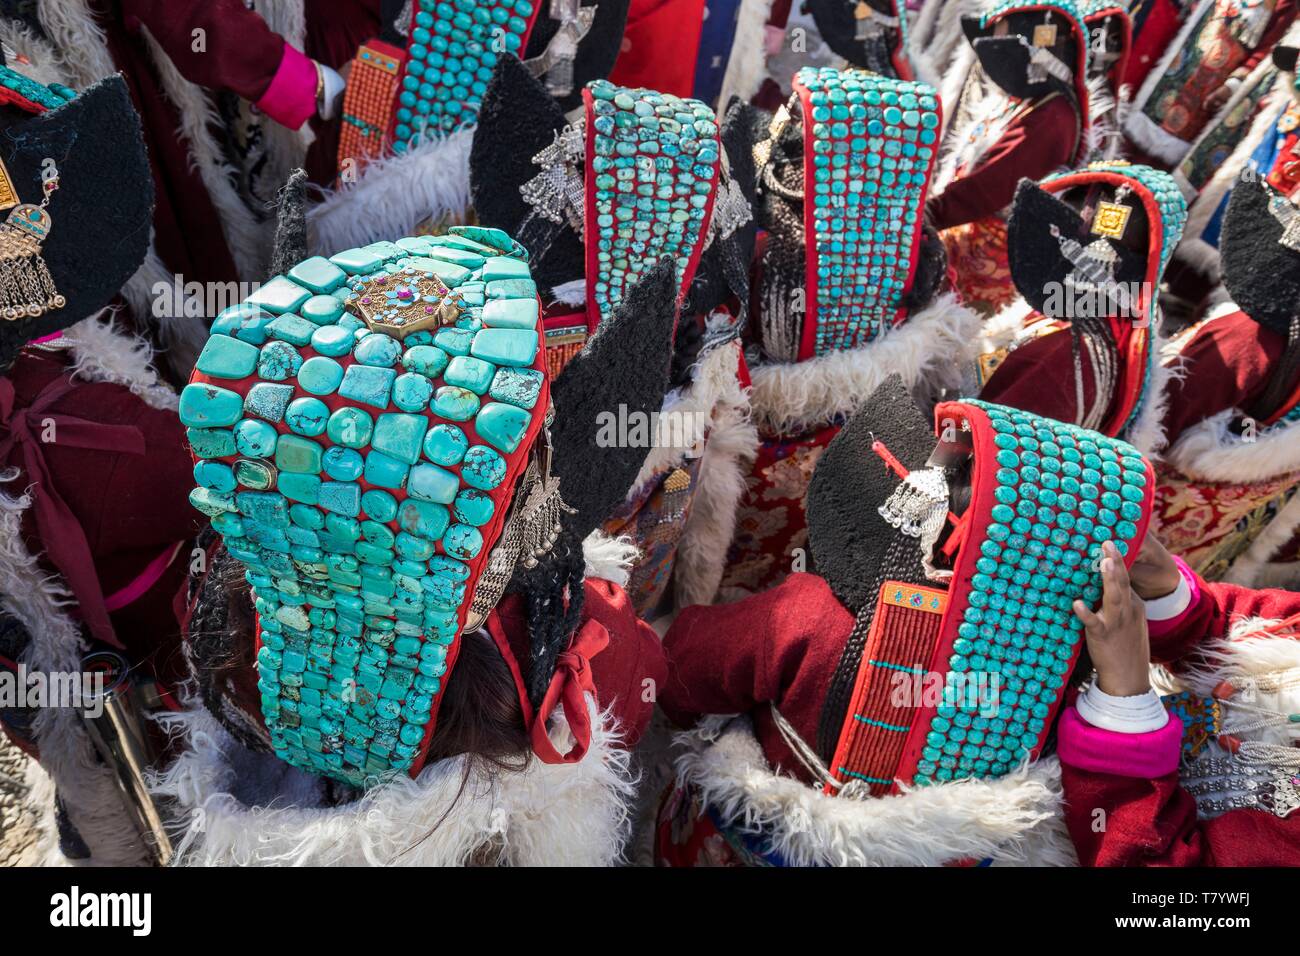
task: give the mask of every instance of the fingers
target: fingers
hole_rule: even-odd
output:
[[[1076,617],[1084,626],[1087,631],[1092,632],[1101,632],[1103,623],[1100,617],[1090,610],[1082,600],[1076,599],[1073,603],[1073,611]]]

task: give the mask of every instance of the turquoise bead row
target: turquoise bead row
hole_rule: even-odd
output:
[[[1059,14],[1069,20],[1075,32],[1075,38],[1085,42],[1088,35],[1084,23],[1084,10],[1072,0],[1044,0],[1044,2],[1026,2],[1026,0],[1002,0],[982,14],[979,25],[984,29],[1001,17],[1009,14],[1031,10],[1040,11],[1046,9]]]
[[[411,768],[436,708],[452,647],[473,592],[472,563],[492,548],[485,528],[508,502],[508,458],[516,451],[540,408],[543,373],[533,367],[539,345],[537,296],[525,263],[502,253],[514,247],[504,232],[456,226],[448,236],[407,238],[306,260],[218,316],[196,366],[200,377],[181,392],[180,413],[197,460],[192,502],[224,537],[227,551],[245,565],[260,622],[259,685],[263,715],[277,756],[296,766],[357,785]],[[395,338],[370,329],[353,312],[362,296],[387,294],[420,269],[437,269],[466,309],[456,324]]]
[[[75,98],[77,94],[75,90],[61,84],[54,83],[47,86],[29,78],[6,66],[0,65],[0,85],[10,89],[31,101],[48,109],[56,109]]]
[[[438,138],[475,122],[497,59],[503,54],[521,56],[536,10],[536,0],[418,0],[396,109],[393,148],[398,154],[426,139]]]
[[[666,255],[674,258],[679,284],[685,279],[695,248],[702,241],[721,156],[719,129],[714,112],[702,102],[643,89],[627,89],[600,79],[589,84],[591,137],[590,175],[594,177],[593,208],[587,212],[588,244],[595,252],[595,275],[589,275],[594,302],[602,319],[608,317],[640,275]]]
[[[796,77],[796,89],[807,92],[804,102],[804,143],[813,167],[805,195],[812,208],[805,211],[814,243],[816,332],[815,355],[856,347],[882,336],[893,325],[909,283],[915,242],[921,228],[925,194],[940,126],[939,102],[934,90],[926,85],[858,71],[842,71],[826,68],[803,68]]]
[[[1008,774],[1039,744],[1064,687],[1083,631],[1071,608],[1077,598],[1092,606],[1101,596],[1100,574],[1095,568],[1103,541],[1114,541],[1122,554],[1127,553],[1141,526],[1147,474],[1140,452],[1123,441],[1017,410],[978,401],[962,402],[985,411],[992,427],[995,463],[976,462],[976,466],[996,482],[990,515],[977,517],[964,548],[979,551],[963,607],[955,603],[948,613],[962,615],[948,665],[947,683],[954,691],[931,720],[915,775],[917,784]],[[963,682],[978,674],[998,680],[995,715],[987,705],[959,692]]]

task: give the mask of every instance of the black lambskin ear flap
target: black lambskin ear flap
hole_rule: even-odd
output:
[[[1261,178],[1240,178],[1231,193],[1225,214],[1220,243],[1221,267],[1224,284],[1239,308],[1257,322],[1286,338],[1292,317],[1300,312],[1300,254],[1279,244],[1285,227],[1269,210],[1270,199],[1276,194]],[[1300,217],[1300,210],[1288,203],[1292,216]]]
[[[283,274],[308,257],[306,214],[306,195],[307,173],[300,168],[292,171],[279,193],[277,201],[277,221],[270,267],[270,275]]]
[[[872,449],[873,441],[880,440],[906,469],[923,468],[937,443],[931,423],[915,403],[899,376],[893,376],[878,388],[832,440],[816,466],[807,494],[807,515],[810,546],[816,570],[826,580],[841,603],[854,613],[874,597],[870,592],[895,531],[880,515],[878,509],[900,484],[900,479]]]
[[[895,76],[897,72],[892,60],[890,43],[883,36],[871,41],[856,40],[857,23],[854,15],[855,3],[848,0],[805,0],[804,6],[811,14],[819,33],[833,52],[848,61],[850,65],[888,76]]]
[[[739,300],[742,312],[747,309],[749,294],[749,267],[753,260],[757,231],[757,172],[753,156],[753,147],[758,138],[766,136],[772,115],[734,96],[722,122],[721,141],[728,158],[732,178],[750,205],[751,219],[724,240],[714,242],[703,253],[682,311],[684,316],[707,315],[733,295]]]
[[[582,90],[591,80],[607,78],[618,56],[631,0],[588,0],[581,5],[595,7],[595,16],[590,31],[581,39],[573,64],[573,92],[557,100],[565,114],[580,104]],[[541,55],[558,30],[559,21],[547,15],[547,10],[544,6],[530,35],[524,59],[530,59]]]
[[[0,110],[0,155],[22,203],[39,204],[42,198],[42,172],[48,159],[54,162],[60,180],[47,208],[52,223],[41,253],[58,292],[67,300],[65,305],[32,319],[0,322],[0,369],[7,368],[18,348],[28,341],[62,330],[107,306],[144,260],[150,239],[154,189],[139,120],[123,78],[115,75],[99,82],[66,104],[36,116],[10,108]]]
[[[917,311],[926,307],[935,296],[944,280],[947,266],[946,249],[936,230],[930,225],[923,226],[917,266],[912,285],[901,304],[909,312]]]
[[[1274,47],[1272,55],[1273,62],[1279,69],[1293,74],[1296,72],[1297,58],[1300,53],[1300,47],[1279,45]]]
[[[1025,178],[1018,185],[1008,225],[1008,253],[1011,275],[1017,289],[1033,309],[1041,312],[1051,291],[1061,285],[1073,267],[1061,253],[1058,239],[1051,234],[1051,226],[1056,226],[1061,236],[1075,239],[1085,246],[1089,241],[1081,215],[1066,203]]]
[[[675,274],[667,257],[637,282],[611,317],[600,328],[581,353],[572,360],[551,387],[556,416],[551,433],[554,452],[553,473],[560,478],[561,493],[567,505],[576,511],[563,519],[565,536],[578,543],[601,524],[626,497],[650,449],[646,447],[628,447],[609,434],[609,416],[632,423],[661,409],[668,382],[675,318]]]
[[[974,50],[982,68],[991,81],[1013,97],[1024,99],[1045,95],[1061,85],[1050,75],[1044,82],[1030,83],[1028,79],[1028,70],[1030,62],[1030,49],[1024,45],[1017,34],[999,37],[981,37],[973,42]]]
[[[482,225],[501,229],[528,247],[531,237],[544,236],[544,247],[536,242],[530,247],[532,276],[540,288],[548,289],[583,276],[585,268],[584,248],[577,234],[566,226],[539,223],[540,229],[524,232],[520,227],[532,212],[520,193],[520,187],[541,171],[531,158],[551,143],[566,124],[564,114],[556,100],[516,57],[500,57],[483,100],[472,142],[470,158],[470,197]]]
[[[973,44],[979,39],[987,35],[985,29],[981,27],[980,22],[981,18],[977,16],[967,15],[963,15],[960,19],[961,26],[964,34],[969,43]]]

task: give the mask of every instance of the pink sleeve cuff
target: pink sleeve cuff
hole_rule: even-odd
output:
[[[1073,705],[1063,711],[1058,726],[1058,754],[1061,761],[1078,769],[1127,777],[1149,779],[1164,776],[1177,770],[1180,757],[1183,728],[1182,722],[1172,715],[1162,729],[1144,733],[1128,734],[1100,729],[1085,722]]]
[[[280,64],[268,87],[256,104],[261,111],[285,127],[297,130],[316,112],[316,94],[318,79],[315,62],[297,49],[286,43]]]
[[[1148,632],[1151,637],[1163,637],[1175,631],[1198,606],[1201,594],[1197,576],[1181,558],[1173,555],[1173,560],[1187,585],[1190,593],[1190,598],[1183,610],[1175,616],[1161,620],[1148,618]]]

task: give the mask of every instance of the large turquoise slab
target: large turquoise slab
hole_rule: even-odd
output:
[[[533,298],[537,295],[536,285],[532,279],[502,279],[488,282],[486,286],[486,295],[489,300],[501,298]]]
[[[289,343],[296,346],[305,346],[309,344],[317,326],[298,315],[292,314],[283,314],[274,320],[267,328],[272,338]]]
[[[287,273],[288,277],[299,285],[319,294],[331,292],[341,286],[346,280],[346,273],[339,265],[319,256],[314,256],[300,262]]]
[[[419,459],[422,443],[428,426],[425,418],[421,415],[401,413],[386,413],[379,416],[376,422],[372,442],[373,449],[411,465],[415,464]]]
[[[426,256],[434,258],[472,270],[484,264],[485,256],[478,252],[446,245],[431,247]]]
[[[275,446],[275,464],[281,471],[316,474],[320,472],[322,467],[322,448],[317,442],[295,435],[282,435]]]
[[[362,476],[364,468],[364,458],[357,450],[336,445],[329,448],[322,457],[322,467],[328,476],[338,481],[355,481]]]
[[[335,391],[343,379],[344,371],[342,366],[332,358],[324,356],[314,356],[303,363],[298,375],[298,385],[304,390],[314,395],[326,395]]]
[[[432,396],[434,386],[426,376],[415,373],[405,373],[396,378],[392,392],[392,403],[404,411],[411,412],[421,411],[426,408]]]
[[[489,493],[476,489],[464,489],[458,493],[453,506],[453,511],[457,521],[467,525],[480,526],[487,524],[492,518],[494,511],[494,505]]]
[[[531,422],[531,416],[529,412],[516,406],[491,401],[483,407],[475,419],[475,427],[480,437],[495,447],[507,453],[511,453],[515,451],[525,436]]]
[[[467,330],[452,328],[446,328],[439,331],[434,338],[434,345],[453,355],[465,355],[469,354],[475,333]]]
[[[212,334],[226,334],[257,346],[264,344],[269,336],[265,328],[275,319],[271,313],[257,306],[244,303],[239,303],[222,311],[214,320],[210,330]]]
[[[363,410],[353,407],[344,407],[334,411],[328,419],[326,431],[330,441],[351,448],[362,448],[368,445],[373,431],[373,421],[370,415]]]
[[[319,505],[324,509],[331,512],[349,517],[356,517],[360,512],[361,486],[354,482],[340,482],[322,482],[319,494]]]
[[[316,325],[322,327],[334,322],[343,312],[344,308],[343,304],[337,297],[330,295],[316,295],[306,301],[300,308],[299,312],[301,316]]]
[[[436,464],[446,466],[459,464],[469,446],[465,434],[459,427],[446,423],[438,423],[428,430],[423,445],[425,455]]]
[[[226,429],[206,428],[187,428],[187,440],[194,455],[203,458],[221,458],[236,454],[236,449],[233,432]]]
[[[257,370],[260,377],[270,381],[284,381],[296,375],[303,362],[302,356],[290,343],[282,341],[271,341],[262,347],[259,358]]]
[[[355,341],[352,333],[338,325],[328,325],[317,329],[312,336],[310,345],[323,356],[340,357],[349,353]]]
[[[496,366],[481,359],[465,356],[456,356],[450,362],[444,374],[444,380],[447,385],[462,387],[481,395],[487,392],[496,371]]]
[[[285,413],[285,421],[291,430],[297,434],[312,437],[325,433],[330,415],[329,407],[319,399],[312,397],[301,397],[291,402]]]
[[[339,395],[354,401],[382,409],[388,407],[392,385],[397,375],[394,369],[365,365],[352,365],[346,369],[343,381],[338,390]]]
[[[244,400],[244,408],[248,413],[272,422],[282,421],[286,409],[294,393],[293,385],[259,382],[251,387]]]
[[[469,560],[475,557],[481,549],[483,544],[482,534],[478,529],[468,525],[454,524],[449,527],[442,540],[444,550],[450,556],[464,560]]]
[[[481,278],[486,281],[512,279],[531,279],[529,268],[526,263],[509,256],[495,256],[484,261]]]
[[[321,486],[321,480],[319,476],[306,474],[281,472],[278,477],[277,484],[278,489],[287,499],[307,504],[318,504]]]
[[[200,371],[217,378],[234,379],[242,379],[252,374],[256,367],[259,355],[257,346],[223,334],[209,336],[196,362],[196,368]]]
[[[402,365],[408,372],[417,373],[430,378],[435,378],[442,374],[449,361],[449,356],[443,349],[432,345],[416,345],[407,349],[402,359]]]
[[[403,531],[419,537],[434,540],[440,539],[450,523],[449,511],[446,506],[437,503],[407,498],[398,508],[396,518],[398,524]]]
[[[363,275],[376,271],[383,263],[383,259],[379,256],[364,249],[351,249],[330,257],[329,262],[341,268],[350,275]]]
[[[435,275],[449,288],[454,288],[471,275],[471,270],[455,263],[429,257],[413,257],[408,260],[407,265],[425,273]]]
[[[385,333],[375,332],[363,337],[357,344],[353,352],[355,359],[365,365],[380,367],[390,367],[396,364],[402,353],[401,343]]]
[[[244,304],[258,307],[277,315],[296,311],[313,293],[284,276],[276,276],[265,283],[245,300]]]
[[[499,329],[487,328],[480,331],[475,335],[471,349],[471,355],[496,364],[517,367],[530,365],[535,359],[538,347],[538,336],[536,332],[516,329]]]
[[[251,458],[268,458],[274,453],[278,437],[276,430],[266,422],[254,419],[245,419],[237,424],[234,429],[234,434],[237,448],[240,453]]]
[[[236,392],[215,385],[199,383],[190,383],[183,389],[179,401],[179,416],[182,424],[192,427],[205,428],[223,427],[233,425],[241,418],[243,409],[243,398]]]
[[[408,493],[415,498],[447,505],[454,501],[459,483],[456,475],[438,466],[421,462],[410,469],[407,486]]]
[[[506,367],[498,370],[488,393],[494,399],[526,409],[533,409],[539,397],[544,374],[537,370],[527,368],[521,369]]]
[[[367,483],[383,488],[399,489],[405,486],[408,479],[409,465],[395,458],[377,451],[372,450],[366,454],[364,476]]]
[[[445,385],[438,388],[431,406],[433,412],[452,421],[467,421],[473,418],[479,407],[479,398],[475,393],[462,387]]]
[[[538,311],[536,299],[530,298],[522,299],[495,299],[487,302],[482,311],[482,320],[484,325],[490,328],[535,329],[537,325]]]
[[[233,492],[237,485],[233,470],[230,466],[218,461],[201,460],[195,464],[193,473],[196,483],[207,488],[220,492]]]
[[[484,445],[474,445],[466,453],[461,466],[461,475],[466,484],[478,489],[490,491],[498,486],[504,479],[507,472],[506,462],[498,452]]]

